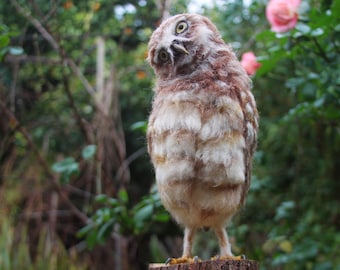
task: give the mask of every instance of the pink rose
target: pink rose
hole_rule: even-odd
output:
[[[278,33],[286,32],[294,28],[298,20],[298,14],[297,10],[302,0],[270,0],[266,8],[266,16],[268,20],[271,25],[271,30]]]
[[[241,60],[241,64],[247,73],[249,75],[253,75],[255,74],[257,69],[262,65],[256,61],[256,57],[254,53],[252,52],[247,52],[243,54]]]

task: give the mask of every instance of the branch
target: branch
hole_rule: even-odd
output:
[[[39,56],[35,56],[25,55],[16,56],[8,54],[4,59],[5,63],[40,63],[52,65],[60,65],[62,64],[62,60]]]
[[[75,75],[76,73],[76,75],[82,83],[84,87],[90,95],[94,97],[95,93],[95,91],[88,81],[82,73],[79,68],[71,58],[67,58],[64,50],[55,39],[45,28],[37,19],[32,16],[30,12],[21,7],[16,0],[10,0],[12,5],[16,8],[17,12],[27,19],[37,30],[43,37],[52,47],[60,56],[70,68]]]
[[[17,12],[23,16],[31,23],[35,26],[35,27],[50,44],[54,49],[55,50],[59,53],[61,52],[61,49],[59,45],[48,31],[43,27],[39,21],[32,16],[30,12],[21,7],[16,0],[11,0],[11,4],[16,8]]]
[[[55,39],[44,27],[39,21],[32,16],[30,12],[26,11],[20,6],[16,0],[10,0],[12,5],[16,8],[17,12],[26,18],[29,22],[33,24],[38,31],[40,32],[44,39],[46,39],[54,49],[60,56],[61,58],[78,78],[82,83],[87,92],[91,95],[94,101],[94,104],[96,108],[101,114],[104,118],[109,118],[107,114],[103,110],[101,105],[98,101],[97,103],[96,92],[83,74],[80,69],[71,58],[68,58],[63,48],[58,43]]]
[[[157,3],[156,4],[161,16],[161,21],[163,21],[169,17],[170,17],[170,13],[171,1],[167,0],[159,0],[155,2]]]
[[[60,196],[74,214],[81,220],[86,224],[89,222],[89,218],[76,207],[69,199],[64,193],[61,187],[58,182],[58,180],[54,174],[51,171],[46,161],[42,156],[40,152],[37,148],[29,134],[26,129],[22,126],[13,113],[9,110],[4,102],[0,98],[0,108],[3,112],[5,116],[9,119],[14,127],[22,134],[35,155],[40,164],[46,173],[50,178],[53,185]]]
[[[32,16],[30,12],[26,11],[20,6],[16,0],[11,0],[12,5],[15,7],[19,14],[23,15],[41,34],[43,38],[47,40],[53,48],[59,55],[63,62],[67,64],[74,74],[76,74],[79,79],[82,83],[87,92],[93,97],[96,95],[95,91],[83,74],[79,68],[72,59],[66,57],[66,53],[62,47],[56,40],[37,19]],[[79,113],[75,105],[73,97],[69,88],[68,82],[65,74],[63,73],[64,90],[68,98],[72,109],[78,124],[80,128],[84,134],[87,141],[92,144],[93,140],[89,134],[84,122]]]
[[[115,175],[114,179],[120,179],[131,163],[142,155],[148,152],[146,147],[142,147],[144,148],[141,148],[132,154],[126,159],[123,162],[117,171],[116,175]]]
[[[88,144],[92,144],[94,140],[93,135],[89,134],[88,130],[85,124],[85,119],[84,121],[77,109],[72,95],[70,89],[68,79],[64,72],[62,72],[63,74],[63,79],[64,91],[65,91],[69,101],[71,108],[80,128],[85,136],[86,139]]]
[[[319,54],[325,61],[329,63],[330,62],[331,62],[330,60],[321,46],[318,41],[314,36],[312,39],[312,40],[319,52]]]

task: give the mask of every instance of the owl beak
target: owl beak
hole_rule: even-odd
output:
[[[183,45],[177,43],[173,43],[172,45],[175,51],[189,55],[189,53]]]

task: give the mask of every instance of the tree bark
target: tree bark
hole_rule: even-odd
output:
[[[259,266],[257,262],[252,260],[243,259],[241,260],[210,260],[196,263],[180,264],[169,265],[163,264],[149,264],[149,270],[258,270]]]

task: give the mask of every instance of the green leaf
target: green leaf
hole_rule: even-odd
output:
[[[133,218],[135,225],[137,229],[143,228],[145,225],[146,220],[151,220],[152,215],[154,210],[154,206],[151,204],[149,204],[137,210]]]
[[[151,204],[149,204],[139,209],[136,213],[134,217],[135,221],[142,221],[146,219],[152,215],[154,208],[155,207]]]
[[[80,238],[80,237],[84,237],[87,234],[92,230],[93,230],[93,228],[92,224],[89,224],[83,227],[79,230],[78,231],[76,235]]]
[[[8,36],[7,35],[4,35],[0,36],[0,48],[4,47],[8,45],[10,40]]]
[[[154,219],[156,220],[154,221],[165,222],[169,221],[170,217],[168,213],[164,212],[162,213],[160,213],[156,215]]]
[[[97,147],[96,145],[89,145],[85,147],[84,147],[82,151],[82,157],[86,160],[90,159],[95,155]]]
[[[106,203],[108,199],[107,195],[105,194],[100,194],[95,197],[95,201],[101,203]]]
[[[308,34],[311,30],[311,27],[308,25],[303,23],[299,23],[296,25],[296,29],[300,32],[304,34]]]
[[[138,121],[131,125],[131,127],[130,127],[132,131],[140,131],[144,133],[145,135],[147,131],[148,122],[146,121]]]
[[[295,202],[293,201],[285,201],[280,204],[280,205],[276,210],[276,215],[274,219],[277,220],[281,220],[279,219],[285,218],[289,216],[291,210],[295,208]]]
[[[317,86],[314,84],[310,82],[307,82],[302,88],[301,94],[302,93],[303,95],[304,100],[306,98],[314,98],[315,96]]]
[[[323,106],[325,101],[325,97],[323,96],[315,100],[313,104],[315,108],[319,108]]]
[[[127,203],[128,201],[128,194],[126,190],[125,189],[121,189],[118,193],[118,196],[119,200],[123,202],[123,203]]]
[[[86,243],[89,249],[93,249],[94,245],[95,246],[97,242],[97,230],[91,230],[87,235],[86,239]]]
[[[311,32],[311,36],[315,37],[320,36],[324,34],[324,30],[321,28],[317,28],[315,29]]]
[[[79,173],[79,164],[71,157],[67,158],[64,159],[64,160],[57,162],[52,165],[52,170],[58,173],[61,173],[60,182],[64,184],[69,182],[71,176]]]
[[[114,217],[109,220],[102,226],[101,227],[98,231],[97,235],[97,239],[99,243],[104,243],[107,237],[109,236],[113,229],[113,225],[115,224],[116,220]]]
[[[117,199],[113,198],[108,198],[108,199],[107,203],[112,207],[114,207],[118,205],[119,205],[119,203]]]
[[[52,170],[56,172],[64,172],[69,170],[73,168],[74,168],[74,164],[77,164],[74,159],[73,157],[68,157],[61,161],[57,162],[52,165]]]
[[[293,90],[295,90],[304,83],[305,83],[305,78],[301,77],[295,77],[288,79],[285,84],[285,86]]]
[[[272,70],[277,64],[280,60],[286,58],[287,54],[285,53],[287,52],[282,49],[279,50],[274,52],[264,60],[261,61],[262,66],[261,67],[257,72],[256,76],[260,76],[272,71]]]
[[[19,47],[10,47],[9,49],[9,53],[13,55],[19,55],[23,54],[24,51],[23,48]]]

